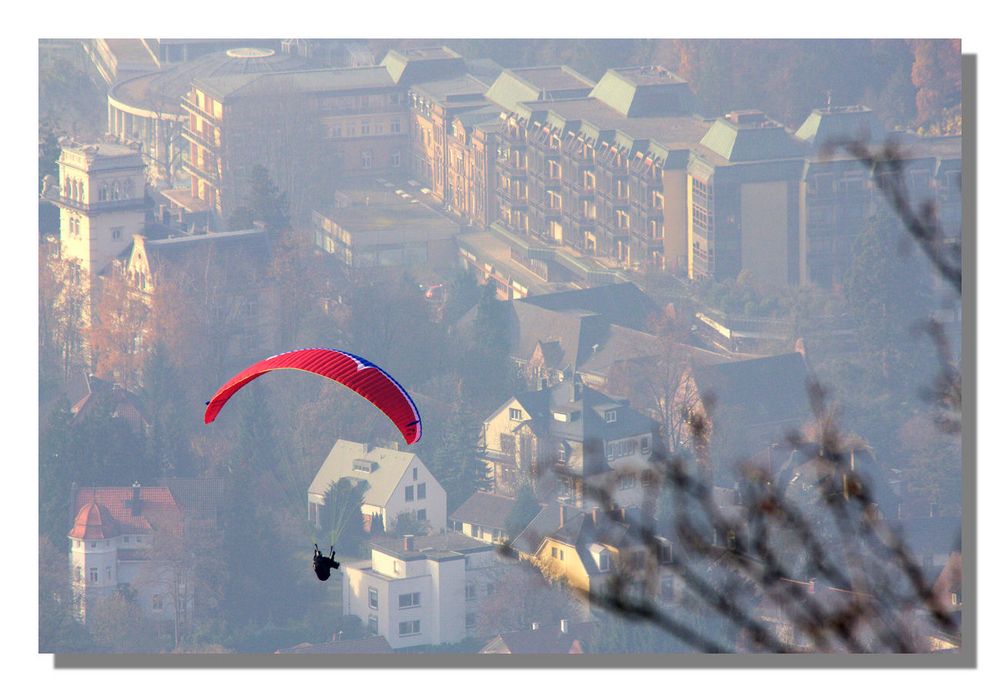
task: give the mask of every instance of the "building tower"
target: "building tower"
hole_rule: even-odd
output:
[[[60,208],[60,257],[65,260],[75,260],[79,266],[71,272],[71,281],[80,281],[89,299],[83,309],[82,326],[88,325],[93,299],[94,279],[107,268],[111,261],[129,247],[134,234],[142,232],[145,222],[147,202],[145,195],[145,168],[139,151],[123,145],[102,143],[85,145],[72,144],[63,147],[59,162],[59,186],[56,196],[49,198]]]
[[[75,616],[85,622],[88,606],[95,598],[111,596],[118,584],[117,565],[117,526],[109,510],[92,500],[84,505],[76,515],[74,526],[68,536],[70,540],[70,576],[75,606]]]

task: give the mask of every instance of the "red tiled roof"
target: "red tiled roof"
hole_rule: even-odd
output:
[[[94,501],[90,501],[78,510],[74,526],[68,537],[79,539],[108,539],[119,534],[116,524],[109,511]]]
[[[158,529],[178,525],[181,517],[179,509],[169,489],[164,487],[139,487],[140,504],[138,513],[134,513],[132,507],[133,487],[78,488],[75,500],[75,509],[77,516],[77,526],[72,530],[77,531],[82,510],[87,506],[98,504],[102,521],[110,519],[114,522],[117,533],[148,534]],[[105,520],[105,511],[109,516]]]

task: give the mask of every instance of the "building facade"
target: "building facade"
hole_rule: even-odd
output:
[[[454,532],[429,536],[407,536],[401,539],[376,539],[371,542],[371,559],[343,565],[343,614],[357,616],[372,636],[384,636],[393,649],[457,643],[476,633],[479,606],[483,598],[493,593],[505,570],[492,546]]]

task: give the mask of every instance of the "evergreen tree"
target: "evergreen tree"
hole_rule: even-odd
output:
[[[54,545],[59,546],[64,545],[70,527],[67,507],[70,501],[71,487],[74,475],[67,467],[71,459],[70,451],[72,444],[70,425],[72,417],[69,410],[69,402],[64,398],[57,402],[42,429],[39,439],[39,532]]]
[[[154,345],[144,369],[144,383],[142,391],[145,408],[150,418],[149,451],[153,464],[168,476],[192,478],[199,475],[196,460],[190,441],[200,420],[190,412],[193,398],[184,390],[182,374],[166,355],[166,349],[161,341]]]
[[[449,511],[459,506],[478,490],[487,490],[490,486],[487,467],[482,459],[479,438],[480,419],[470,409],[463,397],[460,390],[447,418],[442,424],[441,437],[428,462],[429,469],[447,491]]]
[[[925,260],[916,252],[902,252],[905,237],[896,219],[883,210],[873,218],[867,229],[857,240],[853,253],[853,262],[845,280],[845,293],[849,307],[856,319],[861,350],[867,354],[869,374],[873,381],[898,401],[914,401],[919,385],[927,381],[932,371],[932,345],[927,341],[913,337],[913,332],[930,316],[931,306],[930,272],[924,264]]]

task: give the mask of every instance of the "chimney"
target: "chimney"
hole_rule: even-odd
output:
[[[131,516],[135,517],[141,515],[141,506],[140,493],[141,487],[140,483],[137,481],[132,484],[132,497],[130,505],[131,511]]]
[[[403,535],[403,551],[414,551],[414,535]]]
[[[593,525],[596,526],[598,522],[600,509],[598,507],[594,507],[591,511],[591,516]]]
[[[811,578],[808,583],[808,593],[812,594],[816,593],[815,592],[816,581],[815,578]]]
[[[566,518],[566,510],[565,505],[559,503],[559,528],[562,528],[564,526]]]
[[[560,630],[562,634],[567,634],[568,632],[568,624],[569,624],[567,619],[561,619],[560,622]]]
[[[538,631],[541,625],[537,622],[533,622],[532,621],[531,626],[532,631]]]

